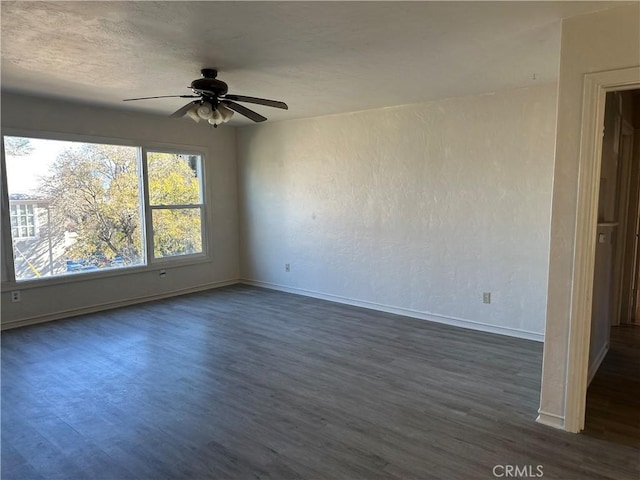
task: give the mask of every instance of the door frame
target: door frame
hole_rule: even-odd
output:
[[[575,230],[575,243],[572,278],[571,304],[565,394],[565,431],[578,432],[584,429],[586,405],[587,382],[589,362],[589,348],[597,225],[604,117],[606,94],[610,92],[640,88],[640,66],[624,69],[585,74],[584,81],[577,205],[577,216]]]

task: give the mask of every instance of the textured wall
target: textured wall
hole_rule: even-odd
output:
[[[550,248],[550,261],[547,321],[546,325],[541,398],[541,412],[564,420],[564,410],[571,300],[579,170],[580,135],[583,98],[583,79],[585,73],[632,67],[640,65],[640,3],[567,19],[563,22],[558,106],[557,133]]]
[[[545,321],[549,232],[556,105],[556,84],[546,84],[537,87],[350,114],[240,128],[238,142],[241,221],[241,273],[244,278],[305,293],[386,308],[391,307],[408,314],[459,324],[477,322],[476,327],[541,339]],[[492,304],[482,304],[482,292],[492,292]],[[285,272],[284,263],[290,263],[292,272]]]
[[[12,133],[28,136],[30,131],[89,135],[126,140],[163,143],[206,148],[209,154],[205,160],[208,201],[207,211],[212,233],[212,261],[193,265],[174,267],[166,264],[167,278],[160,279],[157,271],[125,272],[118,276],[109,278],[71,277],[61,283],[44,286],[2,284],[2,324],[98,306],[179,291],[236,279],[239,275],[235,135],[235,129],[214,129],[187,122],[147,115],[128,113],[29,97],[2,94],[2,126],[4,131],[10,127]],[[8,291],[16,288],[22,290],[22,302],[10,303]],[[2,244],[10,250],[11,242],[3,240]]]

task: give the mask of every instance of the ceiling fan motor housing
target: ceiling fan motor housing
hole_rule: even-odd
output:
[[[216,96],[220,96],[225,95],[228,91],[228,87],[226,83],[217,79],[213,78],[203,78],[192,81],[190,88],[197,93],[210,93]]]

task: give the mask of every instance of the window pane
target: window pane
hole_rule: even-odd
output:
[[[151,205],[194,205],[201,204],[200,165],[200,156],[168,153],[150,152],[147,155],[149,195]]]
[[[201,253],[202,251],[201,208],[195,208],[173,209],[167,209],[157,208],[152,210],[154,249],[154,257],[159,258],[190,254]]]
[[[145,263],[139,184],[138,148],[131,147],[4,136],[9,203],[11,207],[13,246],[16,280],[24,280],[45,276],[54,276],[101,269],[127,267]]]

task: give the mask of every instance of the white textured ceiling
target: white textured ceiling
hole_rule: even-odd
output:
[[[3,90],[168,115],[187,101],[177,98],[122,103],[122,98],[191,93],[187,87],[203,67],[218,68],[220,79],[228,83],[230,93],[282,100],[289,104],[289,111],[245,104],[273,120],[317,116],[508,89],[557,79],[561,18],[613,7],[622,2],[374,2],[2,2],[1,85]],[[248,123],[234,116],[235,125]]]

